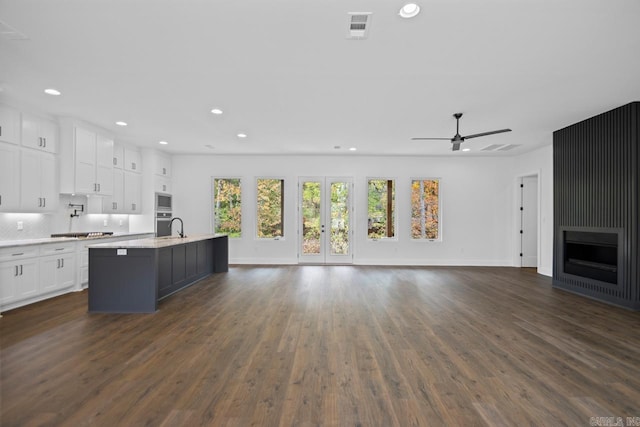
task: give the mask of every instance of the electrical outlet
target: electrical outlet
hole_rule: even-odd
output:
[[[17,230],[23,230],[24,226],[23,225],[23,221],[17,221]]]
[[[106,219],[104,219],[103,223],[104,227],[107,227],[108,225],[108,220]]]
[[[119,226],[123,226],[123,221],[121,218],[119,221]]]

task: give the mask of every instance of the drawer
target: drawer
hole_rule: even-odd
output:
[[[40,245],[27,245],[25,246],[18,246],[0,249],[0,262],[6,261],[10,261],[32,257],[36,257],[40,255]]]
[[[68,242],[64,243],[59,243],[45,244],[41,246],[41,255],[49,255],[63,253],[74,252],[76,247],[76,242]]]

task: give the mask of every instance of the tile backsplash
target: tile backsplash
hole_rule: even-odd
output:
[[[51,234],[81,231],[129,232],[129,215],[91,214],[87,213],[88,207],[87,198],[83,196],[60,195],[58,211],[46,214],[28,213],[0,213],[0,240],[18,240],[49,237]],[[71,203],[84,205],[85,212],[76,217],[70,217],[74,209],[67,206]],[[22,230],[18,230],[18,222],[22,222]]]

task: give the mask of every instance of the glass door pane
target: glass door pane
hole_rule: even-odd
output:
[[[331,223],[330,230],[330,241],[331,255],[349,255],[350,240],[349,227],[349,183],[345,182],[331,182],[330,190],[331,192],[331,198],[330,219]]]
[[[311,254],[319,255],[321,252],[321,193],[322,190],[320,182],[310,181],[306,181],[301,184],[302,192],[302,204],[301,208],[302,218],[302,254],[306,255]]]

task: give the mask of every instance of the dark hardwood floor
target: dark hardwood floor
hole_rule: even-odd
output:
[[[592,417],[640,417],[640,315],[550,288],[551,279],[524,268],[436,268],[278,266],[274,267],[232,267],[228,273],[215,275],[161,302],[158,313],[138,315],[87,314],[87,292],[74,293],[5,313],[0,322],[1,426],[63,425],[74,426],[197,426],[311,426],[435,426],[590,425]]]

